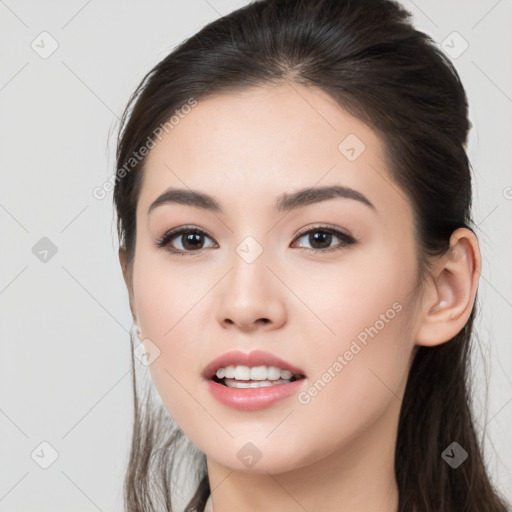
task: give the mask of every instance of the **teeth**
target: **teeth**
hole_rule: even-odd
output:
[[[231,365],[224,368],[219,368],[216,373],[217,378],[222,379],[224,378],[229,379],[234,379],[242,381],[250,380],[259,381],[263,381],[283,379],[290,379],[293,375],[291,371],[272,366],[269,367],[265,366],[250,367],[241,365],[235,366]]]
[[[252,367],[250,371],[250,379],[253,380],[266,380],[267,378],[268,371],[266,366],[259,366],[257,367]]]
[[[229,366],[225,368],[224,369],[224,377],[227,378],[234,378],[235,376],[235,366]],[[222,371],[222,368],[221,369]]]
[[[268,379],[271,380],[276,380],[280,378],[280,374],[281,372],[280,368],[274,367],[272,367],[272,366],[268,368]]]
[[[248,380],[252,377],[250,377],[251,373],[251,369],[249,367],[245,366],[236,366],[235,369],[234,374],[234,378],[237,380]]]
[[[285,379],[280,379],[279,381],[275,381],[271,382],[267,380],[263,381],[245,382],[238,381],[235,379],[225,379],[224,383],[227,387],[236,388],[256,388],[272,386],[274,385],[287,383],[292,381]]]

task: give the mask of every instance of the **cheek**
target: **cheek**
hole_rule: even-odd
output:
[[[211,286],[211,276],[203,275],[192,265],[174,265],[164,254],[142,249],[137,255],[133,274],[135,306],[140,326],[145,337],[153,338],[165,342],[173,338],[183,323],[188,323],[188,315],[192,313],[195,307]]]
[[[321,272],[316,271],[313,280],[311,269],[304,268],[300,275],[308,275],[308,279],[295,280],[294,290],[298,296],[305,298],[310,311],[305,310],[300,321],[304,334],[301,338],[304,345],[298,353],[315,355],[307,363],[313,368],[315,379],[332,382],[328,387],[332,390],[346,386],[353,393],[361,396],[367,393],[370,398],[379,386],[386,393],[390,393],[386,386],[394,389],[399,386],[408,364],[412,343],[408,327],[413,313],[410,304],[416,281],[416,265],[413,257],[406,260],[394,250],[383,250],[359,257],[347,259],[346,265],[330,266]]]
[[[331,414],[330,405],[336,404],[343,409],[345,418],[362,420],[376,415],[395,397],[401,397],[403,383],[408,373],[410,353],[413,345],[409,343],[406,327],[409,323],[407,309],[398,300],[392,304],[376,305],[375,309],[369,308],[363,313],[355,314],[343,322],[339,318],[331,323],[337,334],[335,339],[328,344],[325,339],[317,341],[314,360],[311,364],[312,369],[309,375],[309,386],[299,398],[300,402],[310,407],[311,414]]]
[[[400,275],[389,272],[379,282],[374,274],[371,278],[351,280],[346,276],[343,282],[334,280],[322,291],[330,293],[323,298],[318,292],[315,313],[330,328],[328,329],[315,318],[302,338],[307,345],[299,352],[314,354],[309,363],[308,386],[298,395],[298,403],[287,429],[283,429],[282,438],[273,440],[280,446],[288,447],[291,453],[296,447],[296,441],[299,437],[306,446],[317,446],[318,450],[314,457],[327,454],[340,447],[350,447],[350,440],[370,428],[389,412],[397,415],[409,368],[409,359],[412,348],[408,327],[412,313],[409,304],[410,281],[406,271]],[[298,452],[297,457],[311,458],[314,454]]]
[[[140,250],[133,274],[135,305],[139,326],[145,339],[158,348],[159,354],[149,366],[150,373],[156,389],[169,412],[178,425],[188,424],[187,419],[198,406],[196,401],[197,387],[200,382],[201,362],[205,360],[201,355],[207,337],[204,331],[204,324],[197,318],[202,310],[201,298],[205,296],[211,288],[211,277],[198,275],[197,270],[194,274],[185,269],[176,274],[170,272],[170,264],[163,258],[156,258]]]
[[[321,292],[315,292],[317,297],[315,313],[328,328],[322,328],[323,336],[315,336],[312,383],[302,398],[303,403],[311,404],[311,414],[319,414],[329,410],[329,404],[338,404],[353,421],[369,421],[381,412],[389,402],[401,396],[401,390],[408,373],[410,355],[413,345],[409,328],[413,313],[411,303],[412,291],[414,287],[416,272],[414,261],[397,260],[390,256],[387,260],[384,256],[372,264],[350,272],[344,270],[338,274],[333,272],[329,281]]]

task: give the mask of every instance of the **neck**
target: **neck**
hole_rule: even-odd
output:
[[[394,469],[394,456],[399,408],[400,404],[397,399],[380,418],[355,439],[349,440],[325,457],[313,463],[288,471],[273,474],[266,470],[258,473],[240,472],[223,466],[208,458],[207,463],[213,508],[214,512],[251,512],[263,510],[267,512],[300,512],[318,510],[335,510],[339,512],[398,512],[398,490]]]

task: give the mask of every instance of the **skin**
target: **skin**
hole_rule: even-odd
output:
[[[158,346],[160,354],[149,367],[156,387],[169,412],[188,437],[206,455],[214,510],[218,512],[331,510],[396,512],[398,495],[394,472],[394,448],[401,402],[414,349],[421,345],[432,346],[448,341],[464,327],[473,306],[481,264],[478,242],[471,230],[460,229],[451,234],[451,252],[435,260],[431,277],[419,285],[411,204],[386,167],[382,142],[375,132],[339,107],[330,97],[318,89],[286,83],[212,97],[198,103],[149,153],[137,209],[136,252],[130,263],[122,247],[119,254],[134,319],[141,330],[141,338]],[[301,391],[309,389],[349,349],[353,340],[397,303],[402,307],[367,344],[305,405],[295,395],[259,411],[236,411],[216,402],[199,374],[210,361],[228,350],[267,350],[301,368],[306,375]],[[271,207],[278,196],[306,186],[346,185],[362,193],[374,204],[375,210],[355,200],[335,198],[285,213],[275,213]],[[169,186],[196,189],[214,196],[225,211],[221,215],[185,205],[165,204],[147,213],[150,204]],[[184,225],[201,228],[208,233],[195,256],[174,254],[153,245],[167,230]],[[348,231],[357,242],[347,246],[336,236],[322,245],[307,235],[296,238],[299,229],[325,225]],[[355,134],[367,147],[355,160],[350,162],[337,147],[350,134]],[[254,236],[264,252],[249,264],[235,250],[246,236]],[[247,468],[236,455],[250,441],[262,455],[256,464]],[[180,235],[171,242],[175,250],[184,249]],[[338,246],[340,250],[322,253],[317,248]]]

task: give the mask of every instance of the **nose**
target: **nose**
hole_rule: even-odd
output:
[[[272,330],[282,327],[286,320],[285,293],[285,287],[277,276],[276,268],[269,269],[265,251],[256,260],[249,263],[236,253],[233,258],[232,269],[220,284],[217,313],[217,319],[223,328],[237,328],[245,332],[250,332],[257,329]]]

